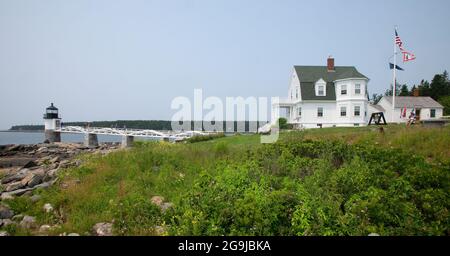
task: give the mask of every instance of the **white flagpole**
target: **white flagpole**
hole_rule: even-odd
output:
[[[392,96],[393,94],[392,109],[392,116],[391,120],[393,124],[394,123],[395,109],[395,103],[396,85],[396,53],[397,55],[396,46],[396,36],[394,39],[394,59],[393,76],[393,89]],[[395,32],[397,28],[398,27],[395,27]]]

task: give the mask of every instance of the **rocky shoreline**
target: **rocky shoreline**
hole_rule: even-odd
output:
[[[107,154],[120,148],[120,143],[104,143],[94,148],[90,148],[78,143],[56,143],[52,144],[40,143],[42,144],[18,145],[0,145],[0,200],[4,201],[10,199],[20,196],[29,196],[33,200],[37,199],[37,195],[33,195],[33,190],[40,188],[47,188],[54,184],[58,179],[58,173],[69,167],[80,166],[83,162],[76,157],[83,153],[92,153]],[[0,228],[15,223],[25,228],[32,227],[35,222],[34,217],[30,216],[23,216],[19,213],[15,213],[5,204],[0,202]],[[52,206],[47,204],[45,211],[51,211]],[[4,235],[8,235],[5,231],[1,231],[0,236]]]

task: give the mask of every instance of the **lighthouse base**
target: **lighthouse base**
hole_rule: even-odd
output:
[[[45,130],[45,142],[52,143],[57,142],[61,142],[61,136],[60,132],[57,132],[53,130]]]

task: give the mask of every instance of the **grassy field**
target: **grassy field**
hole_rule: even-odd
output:
[[[82,156],[86,160],[84,166],[64,171],[58,185],[48,190],[39,191],[43,199],[34,204],[26,197],[6,201],[15,211],[35,216],[40,224],[48,224],[58,226],[50,234],[75,232],[88,235],[96,222],[113,222],[115,234],[120,235],[365,235],[374,232],[384,235],[450,235],[450,225],[448,209],[450,204],[450,127],[434,128],[387,126],[382,133],[375,127],[336,128],[283,132],[276,144],[260,144],[260,135],[236,135],[197,143],[175,144],[161,142],[139,143],[132,149],[115,152],[103,157],[95,155]],[[171,202],[174,206],[163,212],[150,201],[153,196],[163,196],[166,202]],[[15,226],[9,226],[8,231],[15,235],[38,234],[37,231],[22,230]],[[56,213],[44,213],[42,209],[44,203],[50,203],[56,208]]]

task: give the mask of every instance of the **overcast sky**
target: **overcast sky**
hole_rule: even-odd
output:
[[[392,76],[387,62],[393,51],[394,25],[399,25],[399,33],[407,48],[418,56],[416,61],[402,65],[405,70],[397,77],[400,83],[416,84],[422,79],[431,80],[434,74],[449,70],[450,22],[450,1],[390,1],[270,1],[214,0],[192,1],[81,0],[49,1],[0,0],[0,129],[6,129],[15,124],[41,124],[43,111],[52,101],[59,109],[64,121],[79,121],[133,119],[170,119],[175,111],[170,109],[171,100],[177,96],[193,97],[193,88],[202,88],[205,96],[286,96],[292,65],[325,65],[327,56],[334,55],[336,65],[351,65],[370,78],[369,93],[381,93],[389,86]]]

